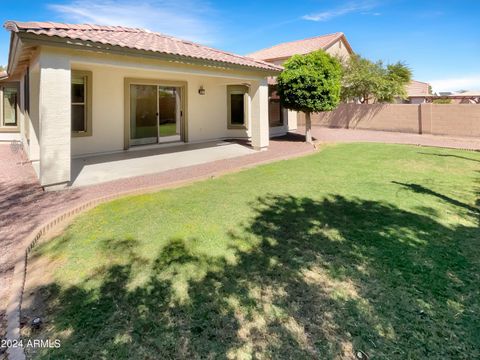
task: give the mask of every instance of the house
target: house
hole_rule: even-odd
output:
[[[399,99],[396,101],[399,103],[417,104],[426,103],[455,104],[480,104],[480,91],[469,91],[465,90],[456,92],[440,92],[433,94],[429,83],[412,80],[410,84],[407,87],[407,100]]]
[[[149,144],[208,141],[212,139],[239,138],[249,139],[253,147],[260,150],[269,146],[268,89],[267,77],[277,75],[283,69],[275,64],[234,54],[142,29],[114,26],[80,25],[44,22],[27,22],[7,21],[4,26],[11,32],[10,48],[7,72],[9,77],[0,81],[3,108],[0,131],[0,138],[9,139],[13,133],[22,141],[27,155],[34,166],[42,186],[49,188],[62,188],[70,182],[72,158],[87,155],[123,151]]]
[[[297,54],[304,55],[318,50],[322,50],[345,61],[354,53],[350,45],[345,36],[341,31],[333,34],[324,35],[290,42],[283,43],[248,54],[247,56],[255,59],[265,61],[277,65],[281,65],[292,56]],[[280,101],[275,89],[276,77],[268,77],[269,93],[269,114],[270,134],[273,135],[284,133],[285,119],[287,119],[287,125],[289,130],[294,130],[297,126],[297,113],[281,108]]]
[[[407,99],[402,99],[398,98],[396,101],[397,103],[418,104],[428,102],[428,100],[431,95],[431,87],[429,83],[419,81],[415,80],[411,80],[411,81],[406,87]]]
[[[436,96],[431,99],[431,101],[435,101],[435,100],[439,101],[443,103],[460,104],[480,104],[480,90],[461,90],[463,91],[449,92],[441,92]]]
[[[452,98],[453,98],[453,102],[459,104],[480,104],[480,90],[473,90],[467,91],[469,90],[465,91],[462,91],[456,92]]]
[[[323,50],[331,55],[341,58],[349,58],[353,53],[353,51],[343,32],[338,32],[331,34],[318,36],[310,38],[283,43],[254,52],[247,55],[252,58],[269,62],[277,65],[281,65],[292,56],[297,54],[304,55],[319,50]]]

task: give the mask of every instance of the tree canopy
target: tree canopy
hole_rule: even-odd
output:
[[[304,112],[306,117],[305,130],[305,138],[307,143],[312,143],[311,122],[310,114],[313,112],[327,111],[335,109],[340,101],[342,69],[340,62],[335,58],[323,51],[319,50],[305,55],[294,55],[284,63],[284,71],[277,77],[277,91],[279,95],[282,106],[288,109],[298,111]]]
[[[411,80],[412,74],[410,69],[402,62],[386,65],[381,61],[373,62],[359,56],[352,56],[344,67],[341,96],[343,101],[360,101],[361,103],[384,102],[393,102],[395,97],[406,98],[406,93],[405,87]]]
[[[319,50],[305,55],[294,55],[284,63],[284,71],[277,77],[277,90],[281,100],[282,106],[288,109],[307,113],[334,110],[340,101],[341,80],[342,70],[340,62],[335,58],[329,55],[323,51]]]

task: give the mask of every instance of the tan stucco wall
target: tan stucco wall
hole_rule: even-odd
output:
[[[40,137],[40,174],[39,176],[41,185],[54,185],[68,182],[70,178],[71,150],[71,124],[70,115],[71,111],[70,92],[71,88],[70,84],[71,80],[70,63],[69,58],[57,56],[57,54],[46,51],[41,51],[39,59],[40,69],[39,117]]]
[[[312,124],[326,127],[392,131],[411,133],[421,133],[439,135],[480,137],[480,106],[469,104],[435,104],[425,103],[423,104],[342,104],[334,111],[312,114]],[[305,115],[302,113],[298,113],[298,124],[305,125]]]
[[[269,114],[268,109],[268,87],[266,78],[261,80],[253,82],[250,89],[251,100],[251,104],[250,108],[251,112],[251,129],[252,145],[254,149],[259,150],[267,149],[269,142],[269,125],[268,118]]]
[[[326,52],[331,55],[339,58],[342,60],[347,60],[351,55],[349,52],[347,47],[342,39],[340,39],[328,47],[325,51]],[[267,61],[276,65],[282,65],[289,59],[287,58],[283,58],[281,59],[275,59],[269,60]]]
[[[270,136],[273,137],[285,135],[288,131],[293,131],[297,129],[297,112],[285,109],[283,109],[284,125],[275,127],[270,127]]]
[[[39,103],[40,97],[40,68],[39,57],[38,54],[33,60],[30,65],[29,73],[30,105],[29,118],[27,122],[29,141],[25,142],[28,146],[28,155],[33,164],[38,163],[40,159],[40,147],[39,143],[40,129],[40,107]],[[27,129],[24,128],[22,133],[24,136]],[[40,169],[36,166],[33,167],[37,170]]]
[[[223,73],[178,67],[174,67],[170,64],[157,65],[148,61],[140,61],[119,56],[92,56],[73,51],[70,55],[72,69],[83,70],[88,70],[92,72],[93,99],[92,108],[92,122],[93,132],[92,136],[72,138],[72,156],[94,153],[118,151],[124,149],[124,78],[183,81],[187,83],[187,125],[188,141],[193,142],[222,138],[235,137],[247,138],[251,136],[250,116],[247,130],[237,129],[227,129],[227,85],[236,84],[252,84],[261,78],[257,75],[237,75],[227,72]],[[205,95],[199,95],[198,90],[201,85],[205,88]]]
[[[348,50],[343,40],[339,39],[337,42],[333,43],[330,47],[326,49],[326,52],[331,55],[339,58],[343,60],[344,61],[348,59],[351,55]]]
[[[254,147],[260,149],[268,146],[268,88],[264,73],[253,70],[217,68],[163,61],[157,59],[97,53],[54,47],[41,47],[30,63],[30,115],[26,122],[27,127],[21,127],[21,135],[26,141],[26,134],[29,133],[29,141],[25,142],[28,155],[33,164],[42,185],[47,186],[64,183],[70,180],[71,156],[118,151],[124,150],[124,87],[126,78],[158,80],[169,80],[185,82],[187,91],[185,110],[186,114],[188,142],[193,142],[224,138],[250,138]],[[92,71],[92,118],[93,136],[71,137],[70,106],[71,69]],[[227,129],[227,85],[240,84],[250,87],[247,98],[247,129]],[[197,93],[201,85],[206,91],[205,96]]]

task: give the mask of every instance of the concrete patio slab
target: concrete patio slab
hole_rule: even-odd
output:
[[[101,183],[121,179],[157,173],[180,168],[251,154],[256,152],[252,149],[237,143],[222,141],[214,141],[200,144],[177,144],[173,146],[134,150],[111,154],[77,158],[72,160],[72,187],[77,187]]]

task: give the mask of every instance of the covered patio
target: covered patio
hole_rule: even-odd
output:
[[[142,147],[133,148],[128,151],[106,154],[72,158],[70,187],[78,187],[138,176],[147,175],[190,166],[252,154],[256,152],[252,148],[233,141],[210,141],[196,144],[180,143],[166,147],[162,146]]]

